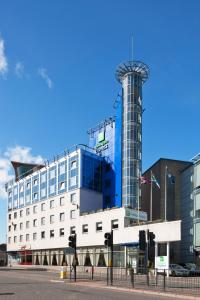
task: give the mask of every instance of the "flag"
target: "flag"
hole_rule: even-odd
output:
[[[157,180],[153,173],[152,173],[151,177],[151,181],[155,183],[158,187],[159,189],[160,187],[160,185]]]
[[[150,184],[151,182],[152,181],[143,176],[141,176],[140,179],[140,183],[143,184]]]

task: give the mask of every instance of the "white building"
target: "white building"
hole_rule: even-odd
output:
[[[180,240],[180,221],[156,223],[143,223],[146,219],[146,213],[139,212],[140,224],[135,223],[138,218],[138,212],[132,209],[122,207],[103,210],[102,194],[99,189],[98,176],[101,173],[99,167],[102,159],[92,153],[83,149],[79,148],[62,157],[57,159],[45,166],[41,166],[32,172],[28,171],[25,177],[20,175],[20,170],[16,170],[19,180],[10,182],[6,187],[8,194],[8,207],[7,230],[9,261],[13,263],[27,264],[54,265],[71,264],[73,259],[73,253],[72,249],[68,247],[68,237],[76,232],[77,236],[78,257],[79,265],[84,265],[107,266],[109,262],[108,251],[104,244],[104,236],[105,232],[110,232],[112,228],[114,232],[114,265],[119,266],[134,265],[137,260],[142,264],[143,257],[139,257],[138,246],[138,242],[139,230],[149,230],[155,233],[157,243],[171,242]],[[89,170],[94,169],[93,176],[96,181],[91,184],[92,180],[87,181],[86,171],[82,166],[85,158],[90,159]]]

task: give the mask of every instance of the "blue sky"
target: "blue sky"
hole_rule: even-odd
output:
[[[90,0],[58,1],[0,0],[0,85],[1,120],[0,141],[0,180],[2,184],[10,175],[9,159],[15,157],[30,160],[49,158],[76,143],[87,143],[87,130],[106,117],[115,114],[112,105],[121,87],[115,80],[116,65],[131,58],[130,42],[131,34],[134,34],[134,58],[143,61],[149,65],[151,72],[150,78],[143,88],[143,102],[145,110],[143,117],[143,171],[161,157],[188,160],[200,151],[199,126],[200,96],[199,74],[200,64],[200,1],[172,0],[165,1],[155,0],[125,0],[121,1],[111,0]],[[5,240],[5,224],[6,202],[1,191],[0,207],[2,214],[1,223],[0,242]]]

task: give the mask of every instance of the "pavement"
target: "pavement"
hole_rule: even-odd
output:
[[[164,299],[168,298],[169,300],[174,298],[191,299],[200,299],[200,297],[196,297],[167,293],[160,293],[152,291],[129,289],[121,287],[120,288],[114,287],[107,287],[104,282],[83,281],[76,283],[70,283],[69,280],[61,280],[58,275],[57,271],[54,272],[50,271],[47,272],[39,270],[15,270],[7,268],[6,270],[1,269],[0,276],[0,299],[25,300],[34,300],[39,298],[39,300],[60,300],[64,299],[71,300],[93,300],[91,299],[100,300],[118,300],[122,299],[127,300],[131,297],[135,300],[143,300]]]

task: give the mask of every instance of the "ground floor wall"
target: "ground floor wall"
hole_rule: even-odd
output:
[[[35,250],[31,250],[12,252],[8,253],[8,265],[29,265],[58,266],[62,266],[64,265],[69,266],[73,264],[74,256],[73,250],[68,248],[64,249],[55,249]],[[111,262],[111,253],[107,248],[103,247],[90,247],[77,249],[77,261],[78,265],[83,266],[92,266],[105,267],[110,266]],[[143,261],[139,256],[138,250],[137,248],[122,246],[115,246],[114,249],[113,262],[114,266],[119,267],[124,267],[129,266],[136,267],[140,260],[140,265]]]

